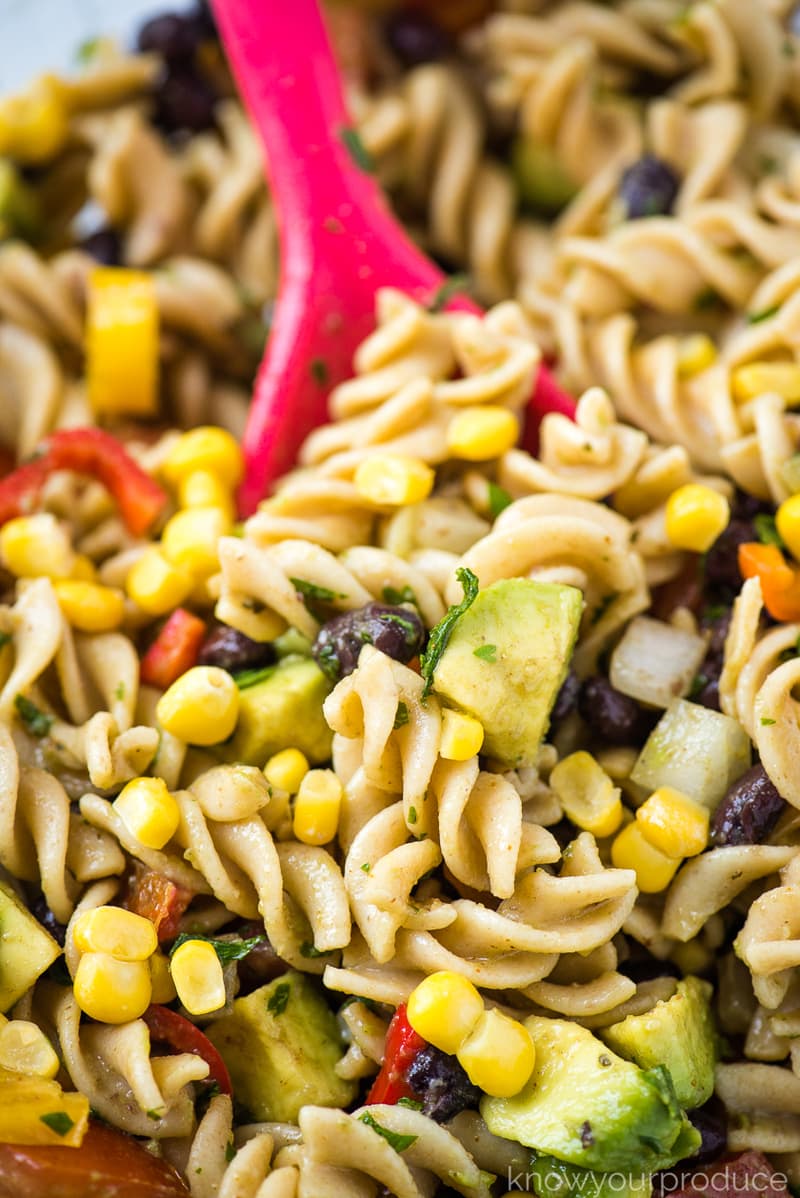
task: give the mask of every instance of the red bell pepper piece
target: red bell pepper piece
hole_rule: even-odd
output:
[[[180,676],[195,665],[200,648],[206,633],[206,625],[202,620],[183,608],[178,608],[169,617],[143,657],[141,664],[141,680],[146,684],[166,689]]]
[[[178,933],[180,919],[194,896],[191,891],[177,885],[160,873],[136,865],[122,903],[127,909],[148,919],[154,924],[159,941],[172,940]]]
[[[409,1067],[420,1051],[425,1047],[427,1042],[413,1030],[407,1018],[405,1004],[397,1008],[387,1030],[383,1063],[366,1100],[366,1104],[396,1104],[401,1098],[414,1098],[415,1094],[406,1079]]]
[[[540,423],[544,416],[556,412],[574,420],[576,407],[574,399],[557,384],[553,375],[546,365],[542,364],[538,370],[533,391],[527,406],[523,432],[518,446],[534,455],[538,453]]]
[[[157,1004],[151,1004],[142,1017],[149,1029],[152,1038],[173,1048],[176,1053],[191,1053],[202,1058],[209,1065],[209,1080],[217,1083],[221,1092],[229,1095],[232,1094],[232,1084],[227,1068],[221,1055],[204,1033],[186,1018],[167,1007]]]
[[[105,486],[112,496],[129,531],[136,536],[144,534],[164,507],[167,497],[162,488],[146,474],[113,436],[98,428],[58,430],[45,440],[37,457],[17,469],[0,481],[0,525],[11,519],[31,512],[47,477],[56,470],[69,470],[95,478]]]

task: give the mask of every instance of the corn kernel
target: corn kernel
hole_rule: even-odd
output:
[[[224,512],[228,520],[232,523],[235,517],[235,507],[231,491],[216,474],[208,470],[195,470],[181,478],[178,487],[178,502],[182,508],[201,508],[210,507],[219,509]]]
[[[731,383],[733,396],[739,402],[746,402],[768,392],[774,392],[781,396],[788,405],[800,402],[800,366],[793,362],[783,361],[761,361],[740,366],[732,372]]]
[[[34,577],[67,578],[73,567],[75,556],[67,533],[51,513],[39,513],[34,515],[15,518],[6,522],[0,530],[0,556],[7,569],[18,577]]]
[[[619,827],[624,816],[619,790],[598,763],[588,752],[578,751],[562,759],[551,772],[549,781],[567,816],[576,826],[600,838],[611,836]]]
[[[678,348],[678,373],[681,378],[688,378],[696,375],[706,370],[716,361],[717,355],[715,344],[707,334],[693,334],[682,339]]]
[[[730,507],[725,496],[706,486],[699,484],[686,484],[672,493],[667,501],[665,517],[667,538],[675,547],[701,553],[707,551],[727,526],[730,518]]]
[[[164,1004],[170,1003],[178,996],[171,976],[168,959],[165,954],[157,950],[149,959],[153,1003]]]
[[[69,580],[60,580],[55,583],[54,587],[62,612],[72,627],[85,632],[106,632],[118,628],[124,617],[124,598],[121,592],[113,588],[89,582]]]
[[[86,554],[77,554],[74,558],[70,574],[70,578],[75,581],[94,582],[97,577],[97,570],[91,559]]]
[[[403,506],[419,502],[429,496],[434,480],[434,471],[422,461],[411,457],[387,454],[369,457],[360,463],[355,472],[354,483],[359,494],[372,503],[388,506]]]
[[[169,520],[163,530],[161,544],[163,554],[173,566],[192,575],[195,579],[203,579],[219,570],[218,541],[230,531],[230,520],[222,509],[214,507],[200,507],[181,510]]]
[[[298,748],[288,748],[272,756],[264,767],[264,774],[270,784],[279,789],[284,790],[291,794],[296,794],[299,789],[303,779],[310,769],[309,764],[305,756]]]
[[[795,559],[800,560],[800,494],[795,494],[781,503],[776,512],[775,520],[778,533]]]
[[[455,1055],[472,1082],[487,1094],[497,1097],[509,1097],[519,1092],[529,1080],[535,1064],[535,1047],[529,1032],[523,1024],[492,1008],[484,1012],[471,1034]]]
[[[189,940],[183,942],[173,954],[170,963],[171,976],[179,999],[189,1013],[195,1015],[203,1015],[217,1010],[226,1004],[226,991],[222,966],[213,946],[207,941]]]
[[[86,331],[86,377],[90,405],[94,414],[153,416],[158,408],[159,312],[155,281],[152,273],[113,266],[107,267],[97,266],[89,273]]]
[[[52,1045],[40,1028],[33,1022],[17,1019],[6,1022],[0,1029],[0,1068],[30,1076],[51,1079],[55,1077],[60,1067],[60,1061]]]
[[[636,819],[641,832],[649,844],[670,858],[682,858],[696,855],[706,849],[709,829],[709,810],[683,793],[667,786],[661,786],[636,810]]]
[[[519,435],[519,423],[513,412],[506,408],[493,404],[462,409],[452,418],[447,431],[447,447],[452,456],[472,461],[485,461],[500,456],[515,445]]]
[[[326,769],[314,769],[307,772],[300,783],[294,807],[293,828],[295,838],[303,843],[313,845],[325,845],[335,837],[338,827],[342,796],[342,786],[334,771]]]
[[[157,948],[157,938],[154,925],[149,919],[120,907],[107,905],[82,912],[74,922],[72,932],[75,945],[79,952],[100,952],[109,954],[123,961],[136,961],[148,959]]]
[[[146,847],[161,850],[175,834],[180,822],[180,810],[175,799],[170,793],[162,779],[143,777],[128,782],[114,801],[113,808],[131,833]]]
[[[206,746],[220,743],[230,736],[237,722],[239,709],[239,692],[235,681],[228,672],[218,667],[196,666],[179,677],[159,699],[156,709],[156,717],[164,729],[180,739],[192,744]]]
[[[612,864],[618,868],[635,870],[637,885],[641,893],[657,893],[664,890],[670,883],[680,864],[679,860],[667,856],[651,845],[645,839],[637,822],[633,820],[617,836],[611,846]]]
[[[47,161],[62,148],[69,134],[68,117],[62,87],[53,75],[45,75],[35,81],[26,92],[6,97],[0,102],[0,154],[8,156],[23,164],[34,164]]]
[[[242,452],[234,437],[226,429],[210,426],[203,426],[183,434],[167,455],[162,467],[163,476],[171,486],[177,487],[186,476],[197,471],[207,471],[214,475],[229,489],[235,488],[242,478],[244,466]]]
[[[149,546],[133,565],[126,578],[126,591],[131,600],[146,613],[153,616],[159,616],[171,611],[186,599],[195,585],[195,579],[189,574],[169,563],[157,546]]]
[[[407,1018],[413,1029],[426,1040],[446,1053],[455,1054],[473,1030],[484,1013],[483,1000],[474,985],[459,973],[445,970],[430,974],[417,986],[408,999]]]
[[[484,729],[481,723],[475,718],[450,709],[444,709],[442,713],[442,732],[440,748],[440,756],[446,760],[467,761],[480,751],[484,738]]]
[[[123,1023],[140,1017],[150,1004],[152,993],[149,966],[146,961],[125,962],[105,953],[89,952],[81,956],[73,981],[74,997],[80,1009],[92,1019],[111,1024]]]

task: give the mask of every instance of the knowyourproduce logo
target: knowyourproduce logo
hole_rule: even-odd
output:
[[[602,1195],[649,1196],[652,1188],[651,1178],[620,1172],[600,1173],[576,1170],[571,1176],[567,1188],[563,1174],[554,1170],[534,1175],[509,1168],[507,1172],[507,1190],[536,1194],[540,1198],[598,1198]],[[728,1198],[733,1195],[761,1193],[774,1195],[783,1194],[790,1181],[785,1174],[765,1170],[745,1173],[722,1166],[715,1169],[712,1175],[696,1172],[664,1171],[658,1174],[661,1194],[668,1195],[688,1188],[692,1194],[723,1195]]]

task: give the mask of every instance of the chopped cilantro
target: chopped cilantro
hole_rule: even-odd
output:
[[[158,1121],[162,1118],[164,1113],[163,1108],[160,1110],[154,1108],[146,1110],[146,1116],[153,1121]]]
[[[722,618],[727,615],[730,609],[724,604],[713,604],[706,607],[703,613],[703,618],[710,621],[714,622]]]
[[[17,694],[14,701],[16,709],[27,730],[36,737],[43,737],[48,735],[53,722],[53,716],[41,711],[30,699],[21,694]]]
[[[425,698],[432,688],[435,670],[447,646],[454,627],[458,620],[468,609],[476,599],[479,589],[479,579],[469,568],[460,567],[455,573],[464,591],[464,596],[460,603],[450,607],[444,616],[430,632],[427,650],[420,656],[420,669],[425,682],[422,697]]]
[[[114,697],[119,701],[124,700],[126,691],[124,682],[119,682],[114,692]]]
[[[337,598],[347,598],[344,594],[335,592],[329,589],[303,579],[290,576],[289,580],[292,584],[297,592],[307,599],[325,602],[330,602]]]
[[[494,519],[513,502],[512,497],[506,490],[495,483],[489,481],[488,486],[488,503],[490,516]]]
[[[437,288],[432,295],[427,307],[429,312],[435,314],[441,312],[455,295],[466,291],[469,283],[468,275],[463,274],[455,274],[445,279]]]
[[[11,642],[12,638],[11,634],[4,631],[0,631],[0,650],[7,644]]]
[[[760,323],[769,319],[776,315],[780,310],[780,305],[775,305],[758,311],[751,312],[746,314],[746,322],[751,325]]]
[[[313,943],[308,941],[301,942],[300,951],[302,956],[308,959],[317,959],[329,955],[329,950],[318,950]]]
[[[402,1097],[397,1101],[396,1105],[401,1106],[420,1111],[423,1109],[423,1104],[421,1101],[413,1099],[409,1097]]]
[[[715,307],[721,302],[721,298],[717,292],[710,286],[698,293],[695,298],[693,307],[695,311],[704,311]]]
[[[409,720],[409,715],[408,708],[405,702],[399,700],[397,707],[394,723],[394,728],[397,729],[408,724]]]
[[[183,932],[176,938],[170,950],[170,958],[180,946],[188,941],[199,940],[209,943],[213,948],[221,964],[225,964],[243,959],[255,948],[266,942],[266,936],[257,936],[247,939],[220,940],[209,937],[199,933],[189,933]]]
[[[351,126],[343,126],[340,130],[340,138],[355,165],[365,172],[371,174],[374,170],[374,160],[364,145],[360,135],[356,129]]]
[[[761,717],[760,722],[761,726],[771,726],[775,724],[776,720],[771,718],[765,717]]]
[[[364,873],[369,873],[371,869],[370,862],[365,862],[361,864],[360,868]]]
[[[234,1158],[236,1154],[236,1150],[233,1141],[229,1140],[226,1145],[225,1152],[225,1159],[227,1163],[230,1163]]]
[[[600,601],[592,614],[590,622],[592,626],[598,624],[611,606],[619,596],[617,592],[608,592]]]
[[[276,1016],[279,1016],[284,1013],[287,1007],[291,991],[291,987],[289,983],[281,983],[277,987],[269,999],[267,1005],[268,1010]]]
[[[310,371],[314,381],[323,386],[329,381],[329,369],[324,359],[317,357],[310,362]]]
[[[40,1120],[54,1132],[60,1136],[64,1136],[74,1127],[74,1122],[68,1114],[64,1111],[56,1111],[40,1115]]]
[[[473,650],[473,655],[480,659],[490,663],[496,663],[496,658],[497,646],[493,644],[485,644]]]
[[[99,37],[94,37],[82,41],[77,47],[75,51],[75,59],[78,64],[83,65],[87,65],[93,60],[102,44],[103,39]]]
[[[259,683],[270,676],[274,671],[275,667],[272,665],[236,672],[233,677],[237,687],[241,690],[247,689]]]
[[[418,1139],[416,1135],[396,1133],[384,1127],[367,1112],[363,1112],[358,1118],[387,1141],[394,1150],[400,1153],[412,1145]]]
[[[413,824],[417,823],[417,812],[415,806],[411,805],[409,809],[408,816],[408,823]]]
[[[384,586],[382,593],[383,601],[391,605],[400,605],[404,603],[408,603],[417,604],[416,596],[410,587],[406,586],[399,590],[391,586]]]
[[[699,696],[709,681],[708,676],[700,672],[693,678],[687,697],[691,700]]]
[[[759,513],[753,518],[753,523],[758,539],[762,544],[775,545],[782,548],[784,544],[777,529],[774,515],[766,513]]]

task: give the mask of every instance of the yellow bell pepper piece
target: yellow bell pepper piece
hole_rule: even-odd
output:
[[[68,116],[63,88],[53,75],[43,75],[26,92],[6,97],[0,102],[0,152],[23,164],[36,164],[48,160],[62,149],[68,137]]]
[[[56,1082],[48,1079],[21,1076],[8,1070],[0,1069],[0,1142],[17,1144],[79,1147],[87,1130],[89,1115],[89,1101],[85,1095],[75,1092],[64,1092]]]
[[[158,412],[158,393],[159,314],[153,278],[146,272],[114,267],[96,267],[89,275],[87,329],[87,379],[90,404],[95,414],[150,416]]]

